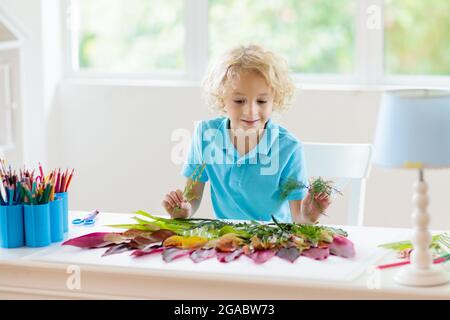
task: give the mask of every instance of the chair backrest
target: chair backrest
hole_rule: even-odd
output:
[[[336,186],[340,189],[346,184],[350,183],[350,196],[346,222],[350,225],[363,225],[364,221],[364,204],[366,180],[370,172],[372,155],[372,144],[351,144],[329,143],[310,143],[304,142],[303,145],[305,153],[307,170],[310,177],[336,178],[339,181]]]

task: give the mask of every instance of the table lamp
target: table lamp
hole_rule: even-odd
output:
[[[414,192],[413,199],[414,209],[412,215],[413,231],[412,238],[413,250],[411,256],[411,263],[396,274],[394,279],[398,284],[413,286],[431,286],[444,284],[449,281],[449,276],[441,266],[433,265],[433,260],[429,246],[431,242],[431,234],[428,229],[430,217],[427,211],[428,202],[427,185],[424,179],[424,169],[430,169],[450,167],[450,90],[409,89],[388,91],[383,94],[376,128],[374,146],[374,164],[384,167],[414,169],[418,171],[418,181],[414,183]]]

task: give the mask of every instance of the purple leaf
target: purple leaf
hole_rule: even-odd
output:
[[[148,255],[156,253],[163,252],[165,248],[160,245],[154,245],[152,246],[147,246],[145,249],[141,250],[136,250],[132,252],[132,256],[137,257],[143,256],[144,255]]]
[[[289,247],[291,248],[284,248],[280,249],[277,253],[277,256],[293,263],[301,254],[300,250],[294,247]]]
[[[313,247],[309,249],[302,252],[302,255],[312,259],[318,260],[322,260],[327,259],[330,253],[330,251],[329,247],[323,247],[321,248],[317,247]]]
[[[122,253],[123,252],[128,251],[131,249],[128,245],[128,244],[123,243],[121,244],[115,245],[110,247],[102,256],[104,257],[105,256]]]
[[[243,254],[243,250],[239,249],[234,250],[236,251],[230,252],[218,252],[216,253],[217,257],[218,260],[223,263],[227,263],[237,259]]]
[[[272,258],[277,253],[273,250],[269,249],[265,250],[256,250],[251,253],[248,255],[255,263],[260,264],[264,263],[268,260]]]
[[[191,250],[187,250],[175,248],[166,248],[163,253],[163,260],[166,262],[170,262],[174,260],[185,256],[190,254],[193,251]]]
[[[346,258],[353,258],[355,255],[354,243],[345,237],[338,235],[334,235],[333,240],[333,241],[330,245],[330,253],[334,255]]]
[[[212,258],[216,256],[216,250],[214,249],[199,249],[192,252],[189,257],[193,262],[198,263],[208,259]]]
[[[62,245],[69,245],[78,247],[83,248],[98,248],[105,247],[112,244],[113,243],[109,241],[105,241],[105,236],[111,234],[110,232],[95,232],[65,241]]]

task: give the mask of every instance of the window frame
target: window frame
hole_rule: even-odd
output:
[[[305,86],[330,85],[357,87],[376,87],[380,86],[391,87],[411,86],[418,87],[449,87],[450,81],[450,76],[414,75],[389,75],[385,73],[384,66],[384,0],[355,0],[355,11],[354,28],[355,32],[354,61],[354,72],[347,74],[324,74],[292,73],[293,79],[299,87]],[[101,72],[92,70],[83,70],[77,69],[78,59],[78,50],[73,50],[79,46],[76,33],[72,32],[74,20],[70,17],[77,13],[77,7],[71,4],[72,0],[63,0],[62,6],[64,31],[63,35],[64,55],[63,59],[64,63],[63,69],[65,79],[77,79],[96,80],[101,79],[127,81],[142,80],[147,80],[155,82],[199,83],[203,76],[208,66],[208,0],[184,0],[184,23],[186,38],[183,50],[185,55],[186,69],[182,70],[149,70],[144,72],[120,73]],[[380,28],[370,29],[366,26],[369,13],[367,9],[371,6],[375,6],[380,9]]]

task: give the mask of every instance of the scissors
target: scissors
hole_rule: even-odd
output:
[[[89,215],[82,219],[74,219],[72,222],[72,224],[77,225],[92,225],[95,223],[95,219],[99,212],[98,210],[94,210],[94,211],[89,214]]]

